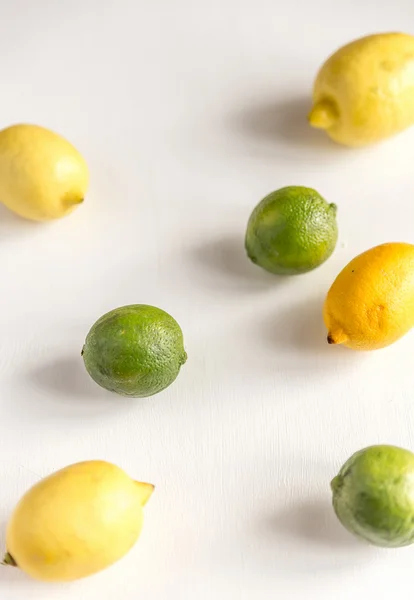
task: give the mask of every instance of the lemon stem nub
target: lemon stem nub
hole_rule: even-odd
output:
[[[84,197],[77,195],[71,194],[67,194],[63,197],[62,202],[62,204],[64,208],[69,209],[78,205],[82,204],[84,201]]]
[[[82,197],[78,198],[72,198],[68,200],[67,201],[67,205],[70,206],[75,206],[83,203],[84,202],[84,198]]]
[[[135,481],[136,486],[139,488],[140,496],[141,506],[143,506],[147,503],[153,492],[155,488],[156,487],[152,484]]]
[[[329,332],[327,338],[328,344],[338,345],[343,343],[347,341],[348,338],[344,332],[340,330],[335,330],[337,331]]]
[[[17,567],[17,564],[11,555],[7,552],[5,555],[1,564],[5,566],[10,566]]]
[[[330,128],[337,120],[338,116],[336,108],[332,102],[328,100],[323,100],[316,103],[311,110],[308,116],[308,121],[312,127],[318,128],[326,130]]]

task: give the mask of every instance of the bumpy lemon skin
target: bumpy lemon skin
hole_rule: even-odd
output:
[[[382,33],[361,38],[339,49],[324,63],[316,77],[313,92],[313,107],[308,118],[311,125],[323,129],[336,142],[352,147],[358,147],[373,144],[400,132],[414,124],[414,36],[402,33]]]
[[[89,185],[89,174],[87,165],[81,154],[63,137],[43,127],[29,124],[20,124],[11,126],[0,131],[0,202],[21,217],[36,221],[47,221],[65,216],[84,200]]]
[[[117,561],[128,552],[138,539],[143,523],[143,507],[153,490],[153,486],[133,481],[122,469],[104,461],[88,461],[69,466],[40,481],[25,494],[17,505],[8,524],[6,536],[7,555],[5,563],[12,561],[24,572],[35,579],[45,581],[69,581],[82,578],[102,570]]]
[[[333,344],[342,344],[356,350],[373,350],[385,347],[393,343],[406,334],[414,325],[414,245],[396,242],[377,246],[357,256],[342,270],[332,285],[326,297],[323,312],[324,319],[328,332],[328,343]]]

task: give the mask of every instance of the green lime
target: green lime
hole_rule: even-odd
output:
[[[377,546],[390,547],[406,546],[414,542],[414,453],[396,446],[378,445],[372,446],[355,453],[343,466],[331,483],[333,495],[333,506],[337,516],[344,527],[354,534]]]
[[[256,207],[250,217],[247,228],[245,243],[247,253],[252,262],[273,273],[290,275],[304,273],[314,269],[327,260],[335,249],[338,235],[336,219],[336,204],[328,204],[314,189],[297,186],[289,186],[273,192],[263,199]]]
[[[147,305],[130,305],[118,308],[104,315],[93,325],[88,334],[82,352],[86,369],[94,381],[104,388],[125,396],[136,397],[146,397],[158,393],[170,385],[177,377],[181,366],[186,362],[187,355],[184,349],[182,332],[180,326],[169,314],[158,308]]]

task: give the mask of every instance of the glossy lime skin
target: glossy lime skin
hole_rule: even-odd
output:
[[[245,240],[245,246],[248,256],[255,264],[272,273],[282,275],[300,274],[313,270],[327,260],[335,249],[338,236],[336,217],[337,208],[335,204],[328,204],[314,189],[298,186],[289,186],[271,193],[256,206],[249,219]]]
[[[396,446],[378,445],[372,446],[355,453],[343,466],[331,483],[334,510],[341,523],[352,533],[375,545],[385,547],[398,547],[410,545],[414,542],[414,453]]]
[[[135,397],[146,397],[156,394],[170,385],[177,377],[181,367],[186,361],[187,355],[184,349],[182,331],[177,322],[167,312],[155,307],[143,304],[120,307],[104,315],[93,325],[86,338],[82,353],[85,366],[89,374],[95,382],[104,388],[124,396]]]

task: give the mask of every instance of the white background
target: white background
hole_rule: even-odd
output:
[[[84,153],[93,179],[87,201],[70,217],[45,226],[22,221],[0,209],[1,284],[0,289],[0,516],[2,548],[7,517],[23,492],[43,475],[78,460],[97,458],[114,461],[136,478],[156,483],[156,492],[147,507],[145,529],[138,544],[125,559],[103,573],[72,585],[42,585],[9,568],[0,569],[0,597],[9,600],[216,599],[361,600],[371,593],[379,600],[411,594],[414,549],[383,551],[354,540],[337,522],[330,506],[329,481],[352,452],[378,441],[414,448],[414,334],[386,350],[364,355],[326,345],[321,313],[323,297],[339,270],[359,252],[385,241],[414,241],[413,131],[374,148],[356,151],[338,147],[305,124],[313,78],[320,64],[339,46],[363,34],[391,30],[414,32],[414,5],[411,0],[387,2],[372,0],[278,2],[274,0],[36,0],[2,0],[0,8],[1,126],[24,121],[45,125],[65,135]],[[149,400],[126,400],[99,389],[85,373],[79,353],[88,329],[103,312],[127,303],[152,303],[170,312],[182,326],[189,358],[175,384]],[[289,184],[310,185],[338,206],[339,240],[334,256],[314,273],[288,279],[268,275],[249,263],[242,250],[245,227],[252,208],[268,192]]]

